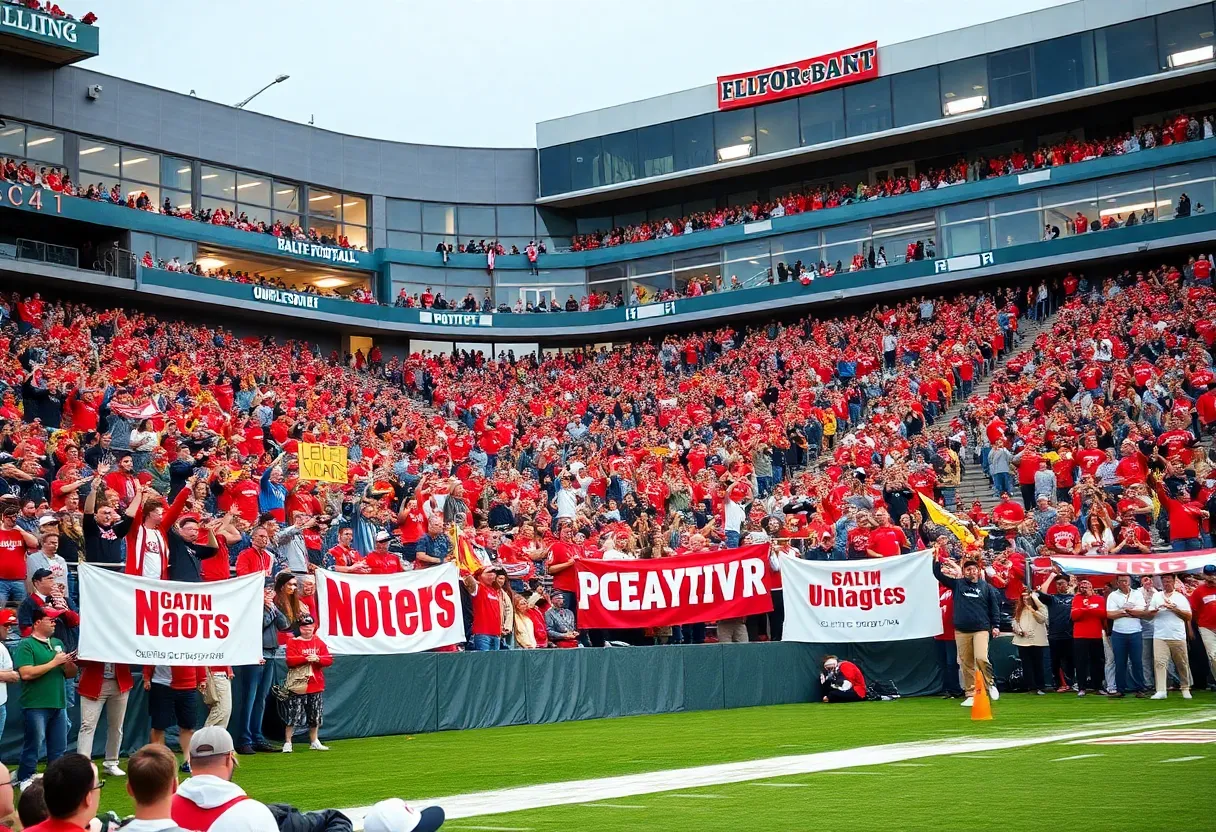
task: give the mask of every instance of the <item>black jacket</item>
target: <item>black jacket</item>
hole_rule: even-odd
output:
[[[1071,614],[1073,594],[1050,594],[1038,591],[1037,598],[1047,607],[1049,615],[1048,626],[1048,636],[1050,640],[1069,639],[1073,638],[1073,625]]]
[[[287,804],[275,803],[268,806],[281,832],[352,832],[352,822],[345,814],[335,809],[330,809],[307,812],[302,812]]]
[[[934,575],[941,584],[951,589],[953,593],[953,625],[956,631],[965,633],[985,631],[998,627],[1000,622],[1000,593],[983,579],[973,583],[963,578],[950,578],[943,574],[939,563],[935,560],[932,567]]]

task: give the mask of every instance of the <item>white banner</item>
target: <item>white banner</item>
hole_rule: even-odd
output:
[[[936,636],[943,632],[939,605],[938,584],[932,573],[932,558],[925,551],[895,557],[857,561],[809,561],[782,555],[780,561],[785,608],[784,640],[817,643],[895,641]]]
[[[1216,550],[1204,550],[1178,553],[1158,554],[1126,554],[1107,556],[1075,557],[1056,557],[1052,559],[1065,572],[1079,576],[1090,576],[1128,574],[1134,576],[1189,572],[1198,573],[1207,565],[1216,563]]]
[[[458,580],[458,569],[453,562],[425,569],[388,575],[367,575],[316,570],[319,619],[317,633],[334,654],[386,654],[419,652],[465,642],[465,635]]]
[[[82,563],[79,567],[81,621],[79,648],[80,659],[141,665],[190,666],[234,666],[258,664],[262,658],[261,641],[264,579],[261,573],[224,581],[201,583],[165,581],[126,574]]]

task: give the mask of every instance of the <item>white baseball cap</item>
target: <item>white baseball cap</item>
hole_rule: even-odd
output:
[[[432,806],[419,811],[412,808],[399,798],[390,798],[377,803],[365,814],[363,824],[364,832],[433,832],[441,827],[445,819],[443,808]]]

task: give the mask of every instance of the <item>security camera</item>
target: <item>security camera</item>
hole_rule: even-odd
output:
[[[87,91],[88,99],[94,100],[98,99],[103,91],[102,85],[98,84],[88,86]]]

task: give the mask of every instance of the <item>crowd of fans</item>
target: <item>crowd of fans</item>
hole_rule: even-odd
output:
[[[198,263],[193,261],[183,264],[178,257],[167,259],[154,259],[150,251],[146,251],[140,260],[140,265],[146,268],[155,268],[171,272],[186,273],[197,276],[250,285],[254,285],[302,294],[307,294],[368,304],[377,303],[370,288],[362,285],[347,287],[341,293],[336,289],[321,288],[311,283],[288,283],[281,278],[271,277],[239,269],[223,268],[205,269]]]
[[[19,6],[33,11],[40,12],[55,18],[70,20],[77,20],[74,16],[65,12],[55,3],[50,0],[43,2],[36,0],[0,0],[5,5]],[[98,19],[96,14],[89,12],[78,20],[85,25],[94,25]]]
[[[978,156],[971,161],[961,158],[952,165],[925,168],[916,175],[894,177],[871,184],[819,184],[772,200],[693,213],[684,217],[656,220],[573,236],[571,251],[582,251],[659,239],[737,224],[747,223],[942,188],[963,183],[1043,169],[1189,141],[1214,138],[1213,116],[1181,113],[1158,125],[1148,125],[1103,139],[1086,140],[1070,137],[1027,153],[1020,150],[992,157]]]
[[[313,680],[279,704],[288,744],[275,747],[260,732],[275,662],[247,668],[144,668],[155,730],[196,728],[202,716],[198,688],[213,690],[207,718],[227,725],[235,686],[246,704],[234,727],[239,751],[291,750],[292,728],[310,728],[310,747],[319,751],[327,650],[314,631],[316,567],[380,574],[429,567],[452,558],[452,531],[466,536],[481,566],[465,579],[467,649],[574,647],[621,640],[639,644],[699,643],[713,637],[704,623],[642,631],[587,632],[578,627],[573,564],[579,558],[652,558],[755,542],[812,560],[882,557],[931,547],[947,581],[967,580],[968,563],[1003,595],[1002,627],[1038,646],[1040,610],[1021,593],[1047,577],[1051,555],[1150,550],[1161,542],[1180,552],[1210,546],[1214,453],[1199,440],[1216,430],[1216,389],[1211,352],[1216,330],[1209,256],[1186,263],[1092,281],[1081,276],[882,304],[864,313],[681,335],[597,350],[489,359],[480,353],[344,356],[298,341],[238,337],[222,328],[14,293],[0,309],[0,601],[14,607],[21,635],[58,639],[70,653],[78,623],[74,562],[88,561],[155,578],[196,581],[265,573],[264,656],[314,668]],[[29,702],[22,781],[32,772],[41,738],[60,751],[59,702],[105,699],[124,695],[137,678],[128,668],[86,667],[49,703],[45,720]],[[962,471],[978,459],[1002,495],[990,519],[978,504],[964,514],[977,528],[970,542],[931,521],[922,496],[955,510]],[[299,480],[295,452],[300,441],[347,446],[351,481],[335,486]],[[780,639],[783,621],[778,573],[773,614],[717,624],[733,640]],[[1144,644],[1113,616],[1112,665]],[[1126,660],[1101,688],[1138,693],[1144,682]],[[1080,660],[1051,649],[1064,688],[1079,685]],[[1189,671],[1201,685],[1206,648],[1191,634]],[[1055,324],[1024,342],[1024,322],[1056,310]],[[1216,604],[1196,615],[1216,650]],[[1053,639],[1075,620],[1051,613],[1042,624]],[[117,768],[118,737],[110,733],[105,761]],[[975,380],[993,373],[991,390],[973,396]],[[1183,592],[1206,592],[1187,578]]]

